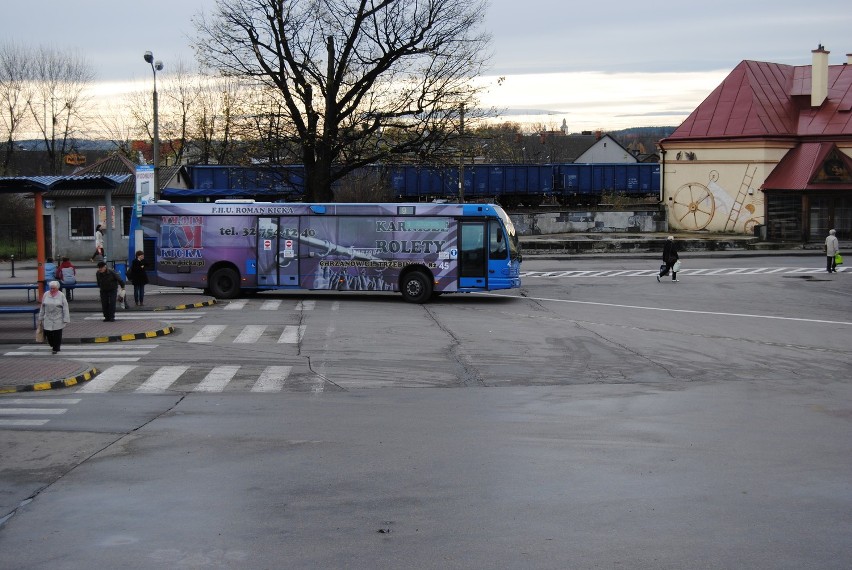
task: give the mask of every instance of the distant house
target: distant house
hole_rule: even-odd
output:
[[[103,189],[50,190],[42,195],[47,207],[43,209],[45,231],[50,250],[45,252],[46,256],[57,258],[64,256],[77,260],[90,258],[94,250],[94,235],[96,226],[100,224],[107,228],[105,238],[108,259],[124,261],[127,256],[129,230],[136,185],[135,176],[136,164],[119,154],[113,154],[75,172],[74,175],[101,174],[133,174],[130,178],[109,193],[109,200]],[[160,168],[160,187],[181,185],[179,167]]]
[[[636,156],[609,135],[603,135],[573,161],[577,163],[634,163],[639,162]]]
[[[672,135],[660,141],[664,202],[667,208],[670,228],[681,230],[701,230],[750,234],[760,227],[765,227],[768,238],[774,240],[821,241],[833,227],[841,240],[852,238],[852,84],[852,55],[844,65],[828,65],[829,52],[820,45],[812,54],[812,65],[795,66],[753,61],[742,61]]]

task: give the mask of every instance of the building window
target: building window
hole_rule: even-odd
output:
[[[128,206],[121,207],[122,229],[122,237],[129,237],[130,233],[130,229],[133,212],[133,208]]]
[[[95,231],[95,209],[91,207],[72,207],[69,209],[70,231],[70,238],[84,239],[93,238]]]

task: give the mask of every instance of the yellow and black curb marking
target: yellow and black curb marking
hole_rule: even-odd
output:
[[[70,387],[90,380],[100,373],[101,371],[96,368],[92,368],[76,376],[48,382],[41,382],[27,385],[7,386],[0,386],[0,394],[7,393],[14,393],[49,390]]]
[[[174,332],[174,327],[170,325],[163,329],[152,331],[102,337],[98,337],[84,338],[80,339],[80,343],[104,343],[130,341],[142,339],[153,338],[170,334]]]
[[[155,311],[178,310],[183,310],[193,308],[199,308],[213,305],[217,302],[215,298],[211,298],[206,301],[190,304],[185,304],[173,306],[158,307],[153,310]]]

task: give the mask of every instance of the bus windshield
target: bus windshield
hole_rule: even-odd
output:
[[[520,241],[514,226],[510,218],[501,207],[494,205],[494,209],[501,221],[502,221],[508,235],[508,239],[510,259],[514,260],[520,258]]]

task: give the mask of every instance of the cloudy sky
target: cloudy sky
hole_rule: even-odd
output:
[[[829,63],[841,65],[852,50],[852,14],[848,0],[805,2],[798,0],[716,0],[712,2],[637,0],[584,1],[564,0],[491,0],[485,24],[493,36],[491,70],[485,80],[491,87],[484,103],[502,109],[506,118],[556,127],[566,121],[570,130],[612,130],[634,126],[679,124],[740,61],[748,59],[795,65],[809,65],[812,51],[821,43],[830,52]],[[149,49],[165,64],[164,74],[178,61],[193,63],[191,17],[202,9],[211,11],[214,0],[145,0],[137,3],[112,0],[77,0],[73,2],[0,0],[0,41],[12,41],[25,45],[47,44],[78,51],[92,65],[100,81],[116,83],[150,81],[151,72],[141,55]],[[496,77],[506,77],[498,87]]]

